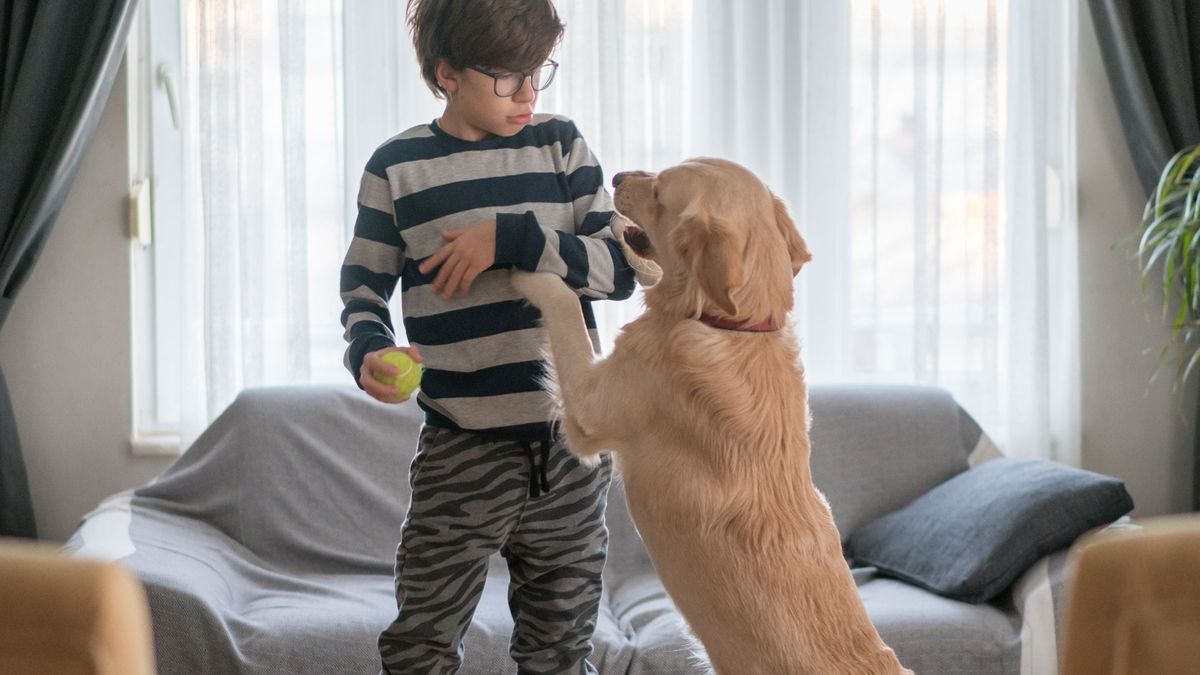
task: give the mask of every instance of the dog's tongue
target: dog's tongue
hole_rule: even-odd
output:
[[[641,254],[645,253],[651,246],[651,242],[643,230],[633,225],[627,225],[623,233],[624,241],[637,253]]]

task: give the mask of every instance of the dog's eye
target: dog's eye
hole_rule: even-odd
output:
[[[658,199],[658,193],[657,186],[652,187],[652,197],[656,202]]]

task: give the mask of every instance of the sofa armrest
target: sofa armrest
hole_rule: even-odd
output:
[[[1069,548],[1063,548],[1040,559],[1015,582],[1012,589],[1012,602],[1021,620],[1021,675],[1055,675],[1058,670],[1058,647],[1065,606],[1064,595],[1069,574]]]
[[[1021,620],[1021,675],[1054,675],[1058,673],[1059,652],[1062,640],[1062,629],[1066,608],[1066,593],[1069,580],[1073,573],[1074,564],[1069,546],[1042,557],[1013,583],[1011,601]],[[1100,530],[1137,528],[1126,515]]]

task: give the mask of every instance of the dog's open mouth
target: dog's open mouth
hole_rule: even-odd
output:
[[[633,251],[639,255],[643,255],[647,253],[651,247],[650,239],[642,229],[633,225],[627,225],[623,233],[623,238]]]

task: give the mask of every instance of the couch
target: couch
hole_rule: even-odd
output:
[[[379,669],[375,638],[395,613],[392,578],[394,554],[409,495],[407,473],[422,415],[413,402],[395,406],[378,403],[353,387],[282,387],[245,390],[174,464],[147,485],[112,496],[87,515],[64,548],[69,554],[118,561],[144,582],[150,605],[158,670],[165,675],[257,673],[375,673]],[[879,517],[896,510],[971,466],[1000,456],[986,435],[946,391],[928,386],[814,386],[810,392],[813,479],[827,497],[843,537]],[[1054,673],[1066,567],[1065,548],[1040,559],[992,603],[970,604],[943,597],[867,568],[852,570],[863,601],[880,634],[907,666],[924,675]],[[607,518],[610,549],[593,659],[601,673],[639,675],[703,672],[672,603],[658,579],[627,512],[619,479],[612,488]],[[513,673],[507,649],[512,623],[506,603],[507,571],[496,556],[467,636],[463,674]]]

